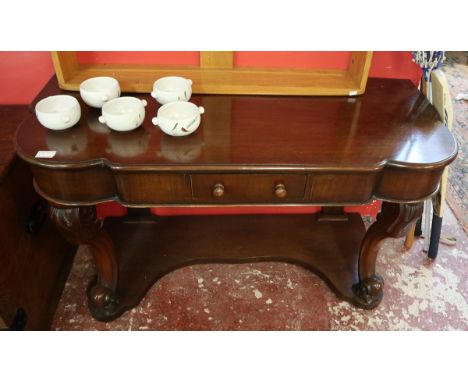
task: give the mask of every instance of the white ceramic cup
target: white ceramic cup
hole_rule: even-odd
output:
[[[160,127],[163,132],[172,136],[184,136],[193,133],[198,127],[200,125],[201,117],[205,110],[202,106],[198,106],[190,102],[175,101],[177,102],[168,103],[162,106],[158,109],[157,116],[151,120],[153,124]]]
[[[105,102],[120,97],[120,89],[119,82],[115,78],[109,77],[94,77],[86,80],[80,84],[80,93],[81,97],[86,104],[92,107],[101,108]]]
[[[102,106],[102,116],[99,117],[99,122],[105,124],[110,128],[117,131],[128,131],[133,130],[140,126],[143,122],[145,117],[145,107],[147,104],[146,100],[142,100],[134,97],[120,97],[107,102]]]
[[[45,98],[38,102],[35,107],[36,116],[42,125],[52,130],[63,130],[71,127],[77,123],[81,116],[81,108],[79,103],[75,97],[68,95],[58,95]]]
[[[156,99],[159,103],[163,105],[171,102],[180,101],[187,101],[190,99],[192,92],[192,80],[183,78],[183,77],[170,76],[168,77],[163,77],[154,82],[153,87],[153,91],[151,92],[151,96]]]

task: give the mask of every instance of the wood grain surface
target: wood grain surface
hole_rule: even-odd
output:
[[[87,107],[77,93],[61,91],[58,87],[56,79],[52,79],[36,100],[54,94],[73,94],[79,99],[82,107],[82,118],[76,126],[64,131],[51,131],[41,126],[33,113],[20,127],[17,137],[17,151],[22,158],[32,164],[38,192],[53,202],[76,203],[118,200],[127,205],[154,205],[211,202],[210,198],[200,198],[197,174],[215,173],[228,179],[230,174],[250,174],[253,178],[234,187],[243,190],[244,197],[221,199],[217,202],[252,203],[278,203],[271,193],[270,186],[262,197],[249,197],[257,191],[245,189],[252,184],[258,184],[269,174],[289,174],[296,177],[306,176],[305,197],[301,199],[297,191],[289,201],[293,204],[321,204],[333,201],[340,204],[362,204],[374,197],[388,200],[417,201],[436,193],[442,171],[456,156],[457,145],[452,135],[439,119],[436,111],[408,80],[370,79],[366,94],[359,97],[289,97],[194,95],[191,101],[206,108],[201,125],[195,133],[186,137],[169,137],[150,123],[159,106],[149,95],[137,95],[148,101],[144,123],[134,131],[124,133],[112,131],[97,121],[101,111]],[[53,159],[35,159],[38,150],[53,150],[58,152]],[[170,173],[171,182],[162,181],[164,173]],[[143,182],[147,187],[136,187],[136,182]],[[285,185],[291,190],[297,186],[290,183]],[[168,185],[160,193],[162,183]],[[203,186],[210,188],[214,183]]]

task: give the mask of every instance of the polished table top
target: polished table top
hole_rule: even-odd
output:
[[[56,79],[52,78],[35,101],[54,94],[72,94],[79,100],[82,110],[81,120],[76,126],[64,131],[52,131],[40,126],[33,112],[18,129],[16,141],[19,155],[35,165],[49,167],[75,167],[103,164],[113,169],[147,168],[164,171],[182,168],[186,171],[210,170],[215,171],[224,169],[249,171],[249,169],[272,171],[277,168],[322,171],[344,170],[359,171],[378,171],[387,166],[418,168],[443,168],[456,157],[457,145],[452,135],[440,120],[434,108],[409,80],[369,79],[365,95],[355,97],[314,97],[193,95],[191,101],[206,108],[201,125],[195,133],[186,137],[169,137],[151,123],[151,118],[156,115],[159,104],[147,94],[134,95],[148,101],[144,125],[131,132],[114,132],[98,121],[101,109],[92,109],[83,103],[78,93],[59,90]],[[53,159],[36,159],[35,154],[42,149],[58,151]]]

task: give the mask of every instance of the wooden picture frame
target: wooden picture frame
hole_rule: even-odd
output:
[[[123,64],[119,65],[95,64],[80,64],[74,51],[52,51],[52,58],[60,88],[67,90],[77,91],[81,82],[88,78],[98,76],[112,76],[119,81],[122,91],[127,92],[147,93],[151,91],[153,82],[160,77],[174,75],[193,79],[193,92],[200,94],[241,94],[264,95],[295,95],[312,96],[316,95],[335,96],[359,95],[364,93],[366,85],[372,57],[372,52],[352,52],[346,70],[332,69],[242,68],[234,67],[234,51],[200,51],[200,66],[135,65]]]

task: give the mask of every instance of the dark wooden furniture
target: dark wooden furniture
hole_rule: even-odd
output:
[[[94,318],[109,321],[138,303],[149,287],[162,275],[180,266],[205,261],[242,261],[279,260],[299,263],[317,272],[344,298],[364,308],[376,307],[383,297],[383,280],[374,271],[380,241],[388,237],[399,237],[421,214],[421,202],[436,191],[444,168],[457,156],[457,144],[447,128],[440,122],[436,111],[409,81],[371,79],[368,83],[366,94],[359,97],[313,97],[193,96],[192,101],[206,108],[200,128],[191,136],[180,138],[166,136],[149,122],[159,106],[147,95],[148,105],[144,125],[132,132],[120,133],[110,131],[98,122],[99,110],[91,110],[82,103],[82,118],[78,125],[66,131],[54,132],[41,127],[33,115],[22,124],[17,135],[17,152],[32,168],[36,189],[50,204],[50,215],[69,242],[90,245],[99,274],[88,290],[90,308]],[[375,197],[385,201],[377,221],[366,231],[359,214],[337,214],[336,208],[328,208],[320,215],[244,216],[185,216],[158,218],[139,216],[106,220],[103,227],[96,218],[95,205],[101,201],[116,200],[130,207],[168,206],[285,205],[314,205],[337,206],[366,203]],[[48,84],[38,98],[62,92],[54,79]],[[40,150],[56,150],[54,159],[36,159],[35,154]]]
[[[14,143],[14,135],[17,127],[29,114],[27,106],[0,106],[0,209],[2,216],[0,220],[0,317],[6,326],[27,329],[48,329],[54,313],[70,269],[76,247],[69,244],[58,234],[56,229],[47,218],[47,204],[39,198],[33,188],[31,169],[26,163],[15,156]]]

